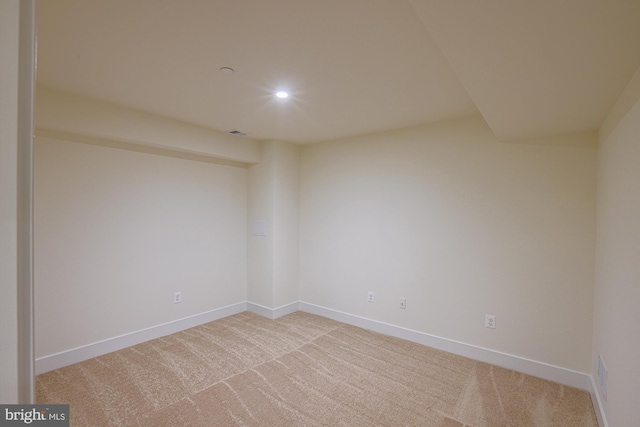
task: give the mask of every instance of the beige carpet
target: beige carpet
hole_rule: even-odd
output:
[[[37,379],[37,403],[70,403],[71,426],[444,426],[448,427],[471,426],[598,426],[588,393],[568,387],[302,312],[271,320],[246,312],[40,375]]]

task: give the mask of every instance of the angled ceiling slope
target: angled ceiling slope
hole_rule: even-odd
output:
[[[38,84],[224,131],[238,129],[259,140],[276,139],[304,144],[477,114],[478,109],[497,136],[505,141],[597,130],[640,63],[640,2],[636,0],[476,0],[219,0],[38,0]],[[292,96],[284,103],[271,96],[279,88],[287,88]],[[221,66],[235,68],[233,75],[219,73]]]
[[[192,0],[38,0],[39,35],[38,82],[43,86],[95,98],[224,131],[236,129],[249,133],[249,138],[272,139],[304,143],[326,140],[475,114],[476,108],[407,0],[333,0],[311,1],[289,0],[230,0],[214,1]],[[292,96],[285,102],[278,102],[272,95],[279,88],[287,88]],[[236,71],[229,76],[218,71],[222,67],[231,67]]]
[[[528,1],[498,0],[469,1],[463,0],[410,0],[421,19],[493,131],[503,141],[597,130],[640,64],[640,3],[636,0],[550,0]]]

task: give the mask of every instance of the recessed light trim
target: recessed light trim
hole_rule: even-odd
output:
[[[233,74],[235,70],[229,67],[221,67],[219,70],[222,74],[229,75]]]
[[[289,97],[289,93],[281,90],[282,91],[277,91],[275,94],[276,97],[281,99],[285,99]]]

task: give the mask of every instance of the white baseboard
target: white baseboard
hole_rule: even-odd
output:
[[[74,364],[147,341],[174,333],[235,314],[247,311],[247,302],[242,302],[162,324],[122,335],[36,359],[35,364],[35,371],[36,375]]]
[[[592,375],[545,363],[460,342],[366,318],[300,301],[298,304],[299,310],[329,318],[337,321],[421,344],[430,347],[523,373],[583,390],[589,392],[598,422],[600,427],[608,427],[602,402]]]
[[[150,340],[164,336],[245,311],[249,311],[268,318],[273,319],[298,311],[298,301],[273,309],[246,301],[199,314],[111,338],[97,342],[39,358],[35,359],[35,371],[36,375],[77,363]]]
[[[299,302],[297,301],[292,303],[281,306],[274,309],[269,308],[255,303],[247,302],[247,310],[251,312],[262,316],[271,319],[275,319],[283,316],[289,314],[293,313],[299,310]]]
[[[493,350],[401,327],[300,301],[298,305],[300,311],[318,315],[344,323],[414,342],[430,347],[498,366],[589,392],[598,422],[600,427],[608,427],[603,404],[592,375],[585,373]]]
[[[299,303],[300,310],[332,319],[355,326],[396,337],[476,360],[488,363],[530,375],[587,391],[592,392],[592,377],[588,374],[517,356],[496,351],[401,327],[303,302]]]
[[[591,385],[590,393],[593,406],[597,417],[598,423],[600,427],[607,427],[609,426],[605,416],[604,407],[602,400],[600,395],[593,375],[590,375]]]
[[[270,319],[275,319],[299,310],[332,319],[344,323],[392,336],[410,341],[455,354],[502,367],[590,392],[600,427],[608,427],[604,412],[604,408],[592,375],[529,359],[456,341],[335,310],[300,301],[293,302],[273,309],[246,301],[199,314],[105,340],[36,359],[35,364],[36,375],[76,363],[150,340],[164,336],[245,311],[249,311]]]
[[[35,360],[36,375],[121,349],[245,311],[249,311],[272,320],[299,310],[329,318],[348,324],[414,342],[462,356],[510,369],[591,392],[599,399],[590,375],[560,367],[460,342],[393,325],[300,301],[298,301],[273,309],[249,302],[242,302],[148,328],[39,358]]]

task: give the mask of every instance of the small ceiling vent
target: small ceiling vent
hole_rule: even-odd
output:
[[[232,130],[228,132],[231,134],[241,136],[245,136],[248,134],[239,130]]]

